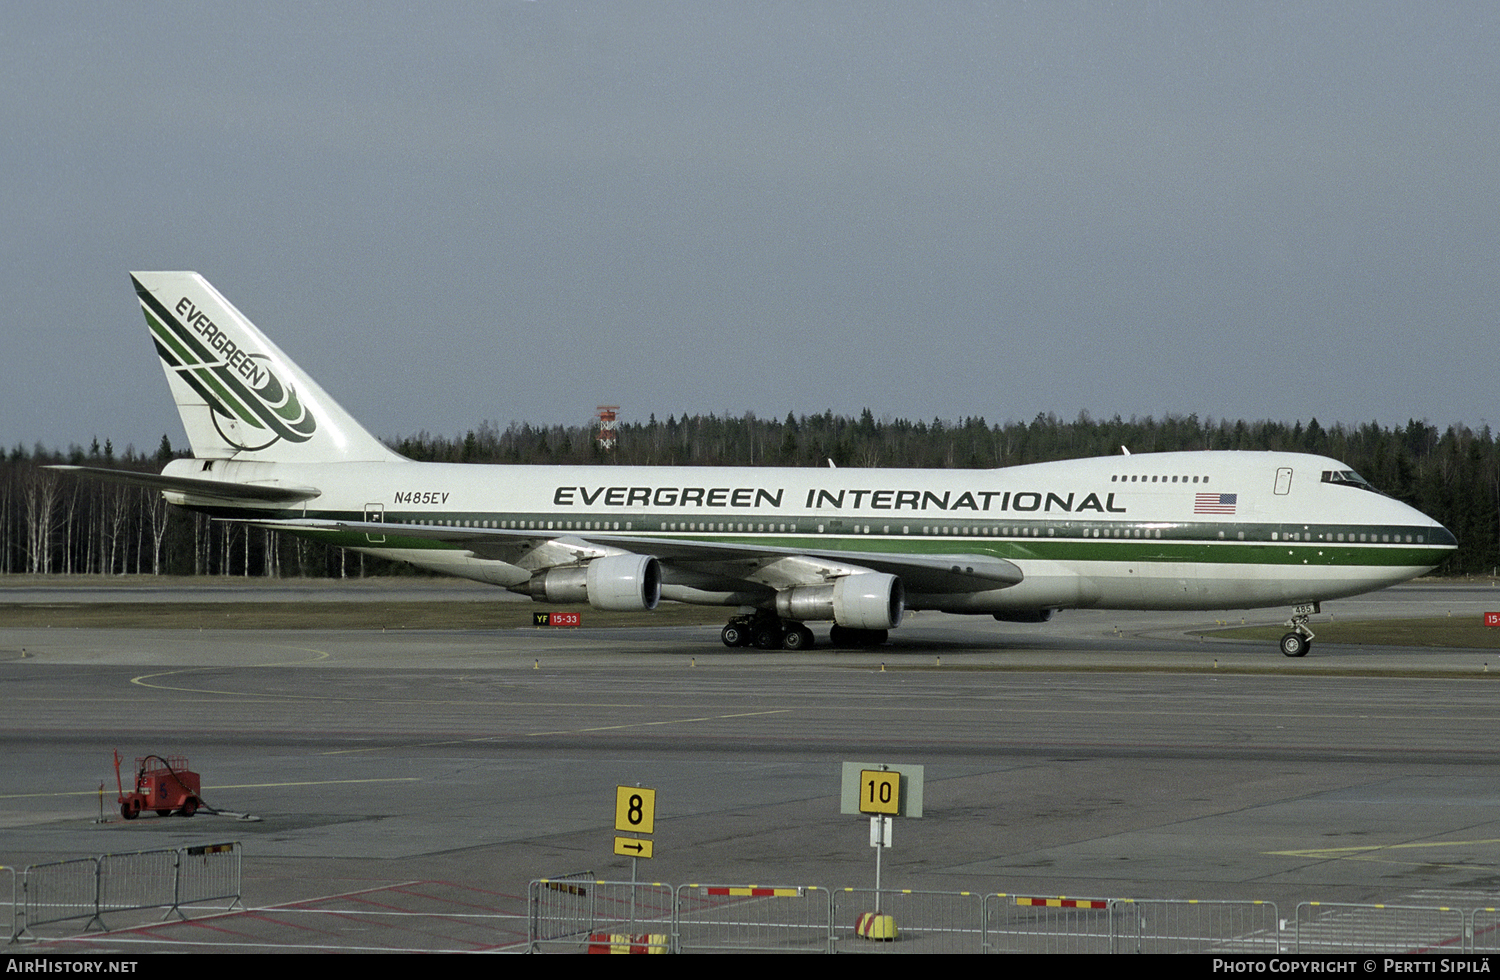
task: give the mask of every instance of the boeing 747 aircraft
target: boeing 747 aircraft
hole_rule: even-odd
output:
[[[1291,606],[1282,653],[1302,657],[1314,636],[1307,623],[1322,602],[1400,583],[1433,569],[1457,544],[1449,530],[1414,509],[1380,493],[1342,462],[1311,455],[1262,452],[1189,452],[1127,455],[979,470],[474,465],[421,463],[402,458],[372,436],[200,275],[190,272],[139,272],[132,279],[194,453],[154,475],[81,467],[60,467],[160,490],[169,502],[219,518],[249,522],[502,587],[542,602],[586,603],[604,610],[650,610],[662,599],[737,608],[721,636],[725,644],[802,650],[815,642],[809,623],[830,623],[835,646],[882,644],[909,609],[990,615],[1001,621],[1041,622],[1063,609],[1206,610]]]

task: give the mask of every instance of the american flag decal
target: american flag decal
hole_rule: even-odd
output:
[[[1225,514],[1232,515],[1236,513],[1237,494],[1233,493],[1196,493],[1193,513],[1198,514]]]

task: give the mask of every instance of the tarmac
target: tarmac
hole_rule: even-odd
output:
[[[500,951],[525,949],[528,882],[572,872],[630,881],[631,859],[613,854],[616,786],[656,790],[655,856],[634,871],[642,880],[871,887],[875,868],[867,818],[840,813],[840,771],[845,760],[924,766],[923,817],[898,819],[881,867],[885,888],[1045,895],[1389,903],[1500,904],[1500,649],[1437,649],[1315,644],[1311,656],[1290,661],[1270,643],[1208,639],[1195,633],[1243,614],[1066,612],[1041,626],[918,613],[878,650],[834,651],[825,642],[807,653],[726,650],[712,628],[532,629],[532,603],[516,604],[516,629],[492,631],[0,630],[0,864],[15,869],[75,857],[231,841],[242,844],[245,911],[160,924],[156,915],[111,915],[104,933],[71,923],[33,930],[29,949],[61,952]],[[406,583],[106,584],[25,580],[0,589],[0,602],[152,601],[475,598],[482,586]],[[153,754],[187,756],[211,808],[236,813],[120,819],[112,756]],[[1325,605],[1322,619],[1478,615],[1500,608],[1500,591],[1489,582],[1411,585]],[[1284,612],[1243,613],[1248,622],[1275,622]]]

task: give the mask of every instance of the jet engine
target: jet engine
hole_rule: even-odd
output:
[[[832,619],[839,625],[857,629],[888,630],[898,626],[904,614],[904,589],[898,577],[884,573],[866,572],[843,577],[828,585],[796,587],[778,592],[776,599],[776,613],[784,619],[800,622]]]
[[[527,594],[540,601],[556,603],[587,602],[596,609],[618,611],[638,611],[655,609],[660,599],[662,578],[659,563],[653,556],[622,554],[596,558],[584,565],[549,569],[533,575],[526,589]]]

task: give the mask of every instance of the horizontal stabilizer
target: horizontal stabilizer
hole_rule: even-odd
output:
[[[271,502],[296,502],[317,497],[322,493],[319,489],[276,483],[240,483],[135,472],[115,469],[70,465],[49,465],[48,469],[70,472],[94,479],[164,491],[175,491],[195,496],[229,500],[241,500]]]

